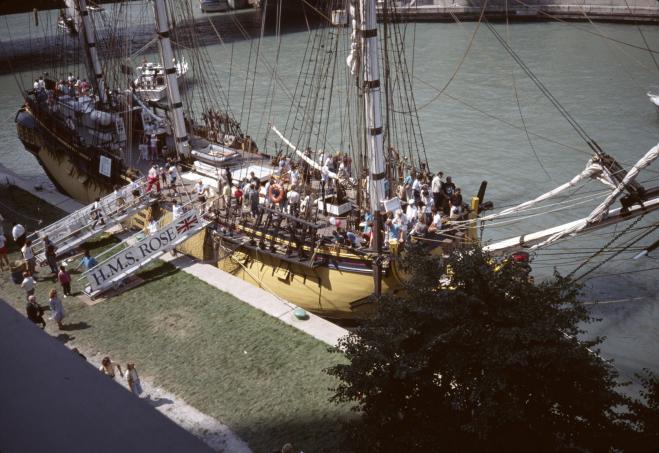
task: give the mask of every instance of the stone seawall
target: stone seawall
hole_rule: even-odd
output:
[[[559,19],[574,21],[578,20],[583,21],[636,22],[659,23],[659,0],[590,0],[582,2],[570,0],[487,0],[486,15],[489,20],[505,20],[507,11],[507,15],[510,20],[522,21]],[[396,17],[402,21],[453,21],[457,19],[462,20],[476,20],[480,15],[485,0],[414,0],[397,2]],[[378,1],[381,15],[383,1]]]

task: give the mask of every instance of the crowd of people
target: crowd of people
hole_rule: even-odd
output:
[[[72,296],[71,287],[71,275],[65,263],[58,263],[55,245],[49,240],[48,236],[44,236],[43,240],[47,265],[52,273],[50,277],[43,277],[38,282],[37,277],[36,259],[31,240],[27,239],[27,230],[22,224],[12,223],[11,238],[20,250],[22,259],[14,272],[20,272],[20,277],[14,278],[14,282],[20,285],[25,295],[25,310],[27,319],[42,329],[46,328],[47,324],[45,316],[47,312],[51,313],[48,319],[56,324],[58,330],[66,330],[68,326],[64,322],[66,315],[63,299]],[[104,357],[98,371],[114,379],[116,375],[115,370],[125,379],[129,389],[134,395],[141,396],[143,392],[139,376],[134,363],[130,362],[126,365],[126,371],[122,370],[120,366],[111,361],[109,357]],[[13,270],[7,257],[9,241],[5,235],[3,225],[4,219],[0,214],[0,270]],[[36,290],[38,283],[49,282],[54,280],[60,283],[62,298],[59,297],[60,291],[55,287],[51,287],[48,291],[48,305],[40,305],[37,299]],[[75,270],[81,269],[88,270],[97,264],[95,259],[91,255],[89,250],[85,250],[80,263]],[[86,360],[86,358],[76,347],[71,351]]]
[[[36,79],[33,84],[33,90],[36,97],[41,100],[46,99],[51,108],[55,108],[55,102],[59,97],[66,96],[74,97],[93,96],[93,89],[91,84],[85,79],[81,79],[73,75],[73,73],[69,73],[66,79],[61,79],[57,81],[50,79],[48,73],[44,73],[44,75]]]

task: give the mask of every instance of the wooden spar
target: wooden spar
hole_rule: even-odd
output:
[[[369,185],[370,209],[373,215],[373,225],[371,232],[373,236],[372,247],[377,254],[376,258],[373,263],[374,271],[374,293],[377,298],[381,292],[382,268],[381,264],[382,244],[382,220],[381,216],[382,202],[385,198],[385,182],[386,178],[385,159],[383,148],[383,131],[381,113],[381,98],[379,72],[378,39],[377,30],[376,0],[360,0],[358,24],[362,47],[362,61],[366,139],[369,162]]]
[[[322,171],[322,165],[320,165],[311,158],[300,151],[274,126],[271,126],[271,130],[277,134],[283,142],[285,144],[290,148],[305,162],[318,171]],[[328,174],[330,178],[338,180],[338,175],[334,172],[330,171]]]
[[[78,0],[78,8],[81,19],[80,24],[83,29],[83,38],[91,64],[91,68],[94,73],[92,79],[92,83],[100,100],[105,105],[108,101],[105,83],[103,77],[103,73],[96,47],[96,42],[94,32],[89,15],[89,13],[86,0]]]
[[[153,0],[153,6],[155,15],[159,46],[162,63],[162,65],[165,70],[168,99],[174,133],[175,142],[177,154],[187,156],[191,153],[184,118],[181,98],[177,81],[177,71],[170,38],[170,33],[165,0]]]
[[[513,250],[531,247],[541,242],[555,234],[578,225],[586,224],[588,218],[583,218],[578,220],[526,235],[518,236],[490,244],[483,247],[485,251],[496,253],[505,253]],[[642,215],[659,209],[659,197],[656,197],[643,202],[643,205],[635,205],[629,208],[627,213],[623,213],[621,208],[617,208],[609,211],[608,216],[601,221],[587,226],[577,234],[582,234],[614,224],[618,222]]]

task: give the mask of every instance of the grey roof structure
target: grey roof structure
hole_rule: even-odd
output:
[[[81,452],[169,452],[204,453],[213,451],[208,446],[160,413],[145,401],[140,399],[100,372],[57,340],[41,330],[5,302],[0,299],[0,431],[0,453]]]

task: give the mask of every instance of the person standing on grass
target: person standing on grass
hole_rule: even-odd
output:
[[[36,271],[36,258],[33,251],[32,246],[32,242],[29,240],[27,240],[21,249],[22,254],[26,264],[28,271],[33,275]]]
[[[63,293],[64,298],[71,295],[71,278],[64,265],[59,268],[60,269],[57,277],[62,287]]]
[[[4,266],[7,265],[7,270],[11,270],[11,267],[7,257],[8,250],[6,237],[4,233],[0,232],[0,270],[4,270]]]
[[[53,274],[57,274],[58,270],[56,255],[56,248],[51,240],[50,240],[46,234],[43,238],[46,260]]]
[[[115,377],[115,368],[119,373],[123,378],[124,375],[119,364],[117,364],[111,361],[110,357],[107,356],[102,359],[101,367],[100,365],[99,370],[105,375],[114,379]]]
[[[84,255],[80,263],[76,268],[77,271],[81,266],[85,271],[87,271],[92,268],[98,264],[94,257],[91,256],[89,250],[85,250]]]
[[[29,300],[29,297],[34,295],[36,283],[30,272],[27,271],[23,273],[23,279],[21,283],[21,287],[26,291],[26,296]]]
[[[141,385],[140,379],[136,369],[135,368],[134,363],[131,362],[126,365],[127,370],[125,374],[130,391],[134,394],[139,397],[143,392]]]
[[[59,329],[63,328],[62,320],[63,320],[65,316],[61,300],[57,296],[57,290],[53,288],[49,293],[49,304],[52,314],[51,319],[56,321]]]
[[[26,310],[27,318],[31,321],[36,324],[40,324],[43,330],[46,326],[46,322],[43,318],[43,309],[36,303],[36,299],[34,295],[30,295],[27,302],[26,306]]]

